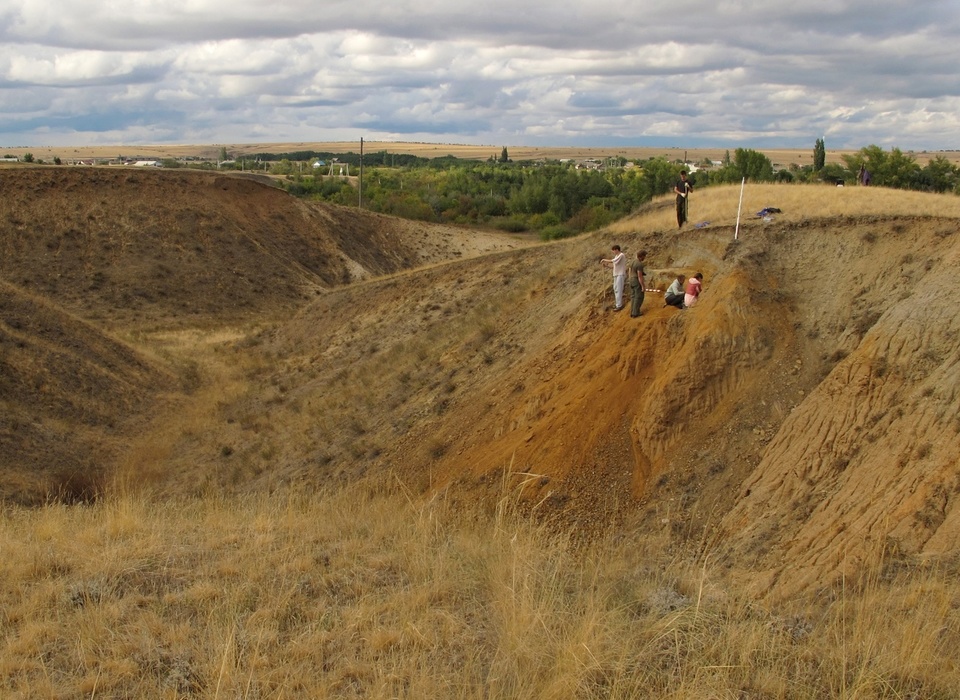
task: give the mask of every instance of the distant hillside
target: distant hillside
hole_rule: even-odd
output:
[[[468,243],[439,250],[421,240],[428,226],[356,211],[305,202],[241,175],[227,176],[193,171],[120,168],[10,167],[0,169],[0,277],[88,318],[118,326],[153,325],[178,326],[246,319],[293,309],[324,290],[367,276],[386,273],[484,249],[519,245],[504,239],[479,233]],[[444,228],[446,240],[454,240],[459,229]]]

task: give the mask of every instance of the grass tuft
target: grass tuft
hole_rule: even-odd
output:
[[[3,643],[0,659],[0,690],[4,696],[417,698],[852,697],[951,697],[960,680],[960,619],[955,572],[935,567],[919,568],[884,552],[862,578],[808,598],[766,604],[747,595],[709,555],[686,555],[648,533],[623,533],[583,548],[574,532],[545,526],[520,515],[514,504],[527,477],[504,472],[504,491],[496,512],[486,514],[436,498],[426,503],[409,497],[400,486],[363,482],[325,493],[170,499],[127,495],[105,498],[82,508],[53,503],[41,508],[7,508],[0,519]]]

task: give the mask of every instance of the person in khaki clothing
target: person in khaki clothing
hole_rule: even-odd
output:
[[[645,280],[645,270],[643,264],[647,254],[646,250],[642,250],[637,253],[636,260],[632,261],[629,267],[629,282],[632,296],[631,311],[631,317],[636,318],[642,315],[641,310],[644,298]]]

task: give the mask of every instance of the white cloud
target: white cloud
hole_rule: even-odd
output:
[[[811,0],[800,4],[773,0],[722,0],[711,5],[685,0],[668,3],[572,0],[470,3],[463,0],[333,1],[280,0],[268,5],[250,0],[61,0],[56,3],[0,0],[0,143],[37,145],[151,138],[173,141],[307,140],[404,137],[447,142],[557,144],[572,142],[693,145],[807,145],[826,134],[834,147],[857,147],[873,143],[913,148],[956,148],[960,79],[956,70],[960,29],[956,0],[932,0],[922,3],[887,0]]]

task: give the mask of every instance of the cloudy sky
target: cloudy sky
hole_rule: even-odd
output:
[[[906,149],[960,149],[960,0],[632,0],[393,0],[0,0],[0,147],[68,145],[372,140],[531,146],[811,147],[822,135],[830,148],[858,148],[869,144]]]

